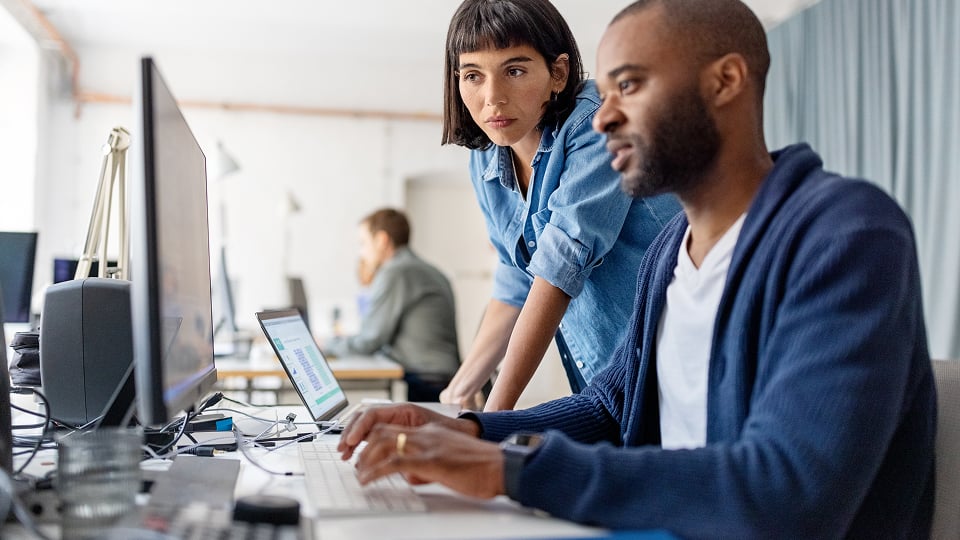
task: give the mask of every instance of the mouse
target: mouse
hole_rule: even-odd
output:
[[[251,495],[238,498],[235,503],[233,515],[234,521],[241,521],[253,523],[267,523],[277,525],[298,525],[300,518],[300,505],[297,500],[289,497],[276,495]]]

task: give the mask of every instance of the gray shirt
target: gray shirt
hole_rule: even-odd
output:
[[[334,338],[327,342],[325,350],[335,355],[384,353],[401,364],[410,373],[444,376],[453,376],[460,364],[455,318],[454,296],[449,281],[440,271],[418,257],[407,246],[396,250],[394,256],[379,268],[371,285],[369,310],[362,320],[360,332],[353,336]]]

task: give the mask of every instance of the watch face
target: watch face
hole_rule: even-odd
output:
[[[523,447],[527,447],[532,449],[538,447],[542,442],[544,436],[540,433],[514,433],[504,440],[504,444]]]

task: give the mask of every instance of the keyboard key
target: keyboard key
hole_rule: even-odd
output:
[[[426,505],[401,475],[397,474],[382,478],[366,486],[361,486],[357,478],[353,462],[346,462],[342,460],[334,442],[328,441],[315,441],[311,443],[302,443],[298,446],[304,469],[305,481],[310,502],[319,514],[340,514],[394,512],[426,512]]]

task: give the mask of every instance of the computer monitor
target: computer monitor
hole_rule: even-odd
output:
[[[53,284],[71,280],[75,278],[77,268],[79,264],[79,260],[70,258],[55,258],[53,262]],[[91,262],[89,274],[94,277],[98,275],[99,271],[99,262],[95,260]],[[108,260],[108,268],[116,268],[118,264],[116,260]]]
[[[298,310],[301,314],[308,328],[310,327],[307,297],[304,284],[303,279],[298,277],[287,277],[288,292],[289,298],[289,306]]]
[[[234,298],[226,261],[226,250],[222,246],[219,253],[219,266],[216,279],[212,289],[215,300],[213,308],[215,324],[214,335],[224,332],[235,334],[238,330],[236,322]]]
[[[4,323],[30,323],[30,317],[37,237],[37,232],[0,232],[0,287],[4,291],[6,308],[2,313]]]
[[[163,424],[183,410],[189,410],[209,392],[217,380],[213,356],[213,335],[205,157],[154,62],[148,56],[140,61],[139,90],[136,94],[134,142],[131,147],[133,167],[130,186],[131,202],[131,312],[138,419],[145,425]]]

